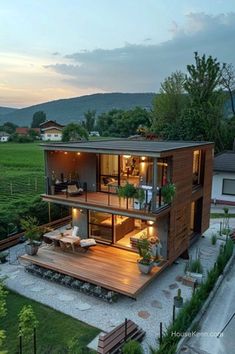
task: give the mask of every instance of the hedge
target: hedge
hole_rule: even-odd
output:
[[[217,260],[212,269],[208,273],[206,281],[199,286],[188,302],[184,306],[180,311],[174,323],[169,326],[163,336],[162,341],[158,349],[151,348],[151,354],[172,354],[176,352],[177,344],[181,338],[181,336],[176,336],[172,333],[179,333],[183,334],[188,329],[196,315],[202,307],[205,301],[209,295],[215,284],[218,278],[222,273],[228,261],[233,253],[233,242],[229,238],[225,245],[221,247]]]

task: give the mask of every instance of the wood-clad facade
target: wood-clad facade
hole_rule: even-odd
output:
[[[70,206],[76,209],[74,223],[79,226],[83,233],[83,237],[93,237],[112,246],[128,249],[123,241],[129,237],[128,242],[133,246],[135,242],[135,235],[144,232],[152,236],[157,235],[162,243],[162,253],[167,264],[171,264],[174,260],[187,251],[192,241],[206,230],[209,225],[213,156],[213,143],[203,142],[168,142],[115,140],[81,143],[44,144],[46,167],[47,192],[43,197],[46,201]],[[127,181],[145,190],[145,208],[137,207],[134,200],[128,207],[119,200],[115,188],[122,185],[123,181]],[[85,186],[85,193],[79,196],[71,196],[65,193],[65,181],[72,181],[77,178],[80,182],[81,186]],[[164,204],[161,195],[161,189],[167,181],[172,182],[176,188],[176,194],[171,204]],[[52,172],[60,179],[57,185],[58,194],[50,193],[50,188]],[[120,219],[127,225],[134,225],[124,232],[124,227],[120,227]],[[102,160],[103,156],[115,156],[115,159],[108,159]],[[127,218],[133,218],[133,222],[128,221]]]

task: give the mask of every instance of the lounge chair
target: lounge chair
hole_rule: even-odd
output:
[[[67,188],[67,194],[71,196],[80,195],[84,194],[83,193],[83,189],[82,188],[78,188],[77,185],[73,184],[75,185],[68,185]]]

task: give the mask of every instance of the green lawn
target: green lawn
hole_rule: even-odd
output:
[[[25,198],[29,199],[42,193],[44,189],[44,181],[43,152],[39,145],[38,141],[37,143],[24,144],[12,143],[0,144],[0,172],[1,170],[0,179],[0,207],[6,207],[9,202],[15,201],[21,198]]]
[[[52,309],[13,292],[9,291],[7,298],[7,310],[8,312],[6,317],[0,320],[0,328],[2,328],[6,331],[5,350],[8,350],[8,354],[18,354],[17,348],[18,342],[17,334],[18,328],[17,320],[18,314],[23,305],[31,305],[39,322],[39,326],[37,332],[37,354],[75,354],[88,353],[86,346],[99,332],[99,330],[93,327],[87,325],[79,321]],[[72,341],[77,343],[81,349],[77,349],[76,351],[68,350],[69,344]],[[24,349],[23,354],[32,354],[33,352],[31,348]]]

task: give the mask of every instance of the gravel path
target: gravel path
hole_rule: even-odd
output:
[[[149,353],[148,345],[156,346],[156,339],[159,334],[159,323],[162,322],[165,327],[170,323],[172,316],[173,297],[177,294],[177,288],[181,288],[183,299],[189,299],[192,293],[192,289],[184,285],[180,282],[181,278],[184,274],[185,261],[179,258],[178,261],[162,273],[138,296],[137,301],[122,296],[117,303],[110,304],[103,301],[50,282],[44,279],[38,278],[24,271],[24,267],[19,264],[10,264],[8,263],[1,265],[1,276],[7,276],[6,283],[9,288],[21,294],[74,317],[89,324],[99,328],[103,331],[109,331],[119,324],[124,321],[125,317],[133,320],[146,331],[146,336],[144,342],[145,353]],[[189,250],[192,255],[196,254],[198,248],[200,249],[201,259],[205,272],[212,267],[216,259],[221,241],[218,241],[216,245],[212,247],[210,239],[211,233],[219,224],[213,221],[211,229],[205,233],[206,238],[202,238]],[[23,253],[22,249],[23,245],[17,245],[14,249],[18,254]]]

